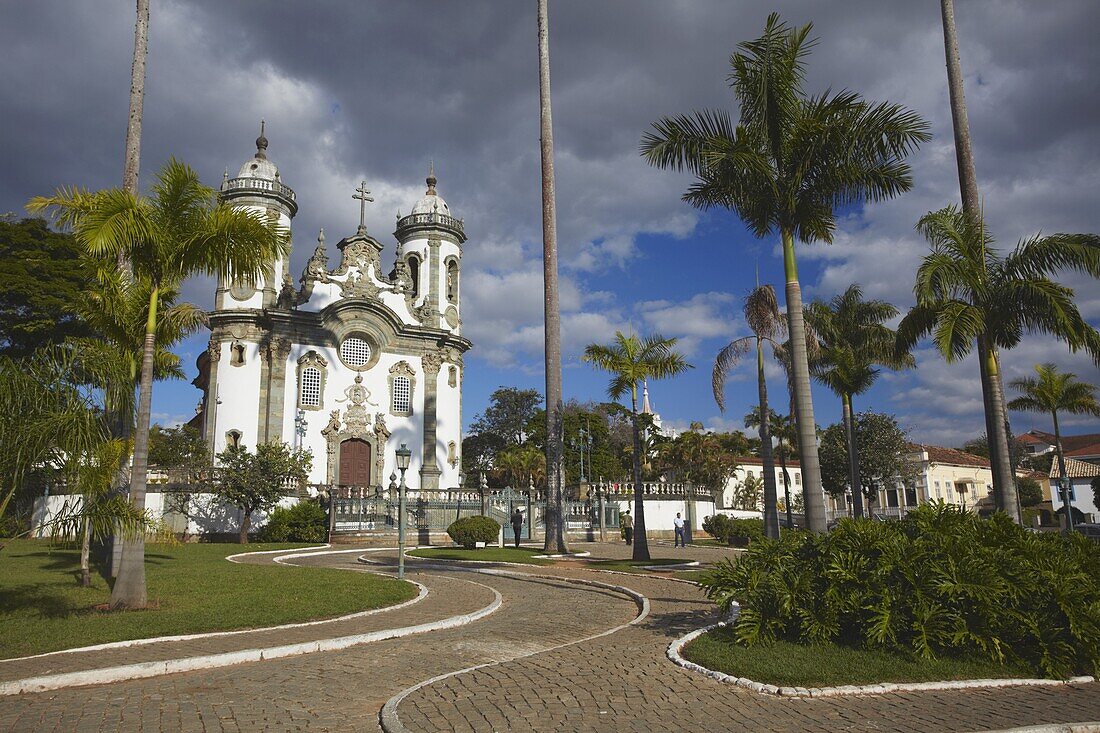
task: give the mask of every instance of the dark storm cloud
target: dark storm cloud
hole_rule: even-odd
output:
[[[406,211],[421,193],[428,160],[434,158],[442,192],[472,234],[464,265],[465,282],[515,296],[503,305],[493,298],[470,299],[465,319],[484,359],[525,361],[536,355],[541,341],[537,277],[540,228],[534,2],[245,2],[153,0],[142,166],[143,185],[170,154],[187,160],[212,184],[250,157],[260,116],[268,120],[269,153],[299,197],[293,265],[300,272],[321,225],[333,242],[354,230],[358,209],[349,195],[363,176],[376,195],[368,226],[387,242],[397,208]],[[810,292],[824,297],[856,279],[874,296],[911,303],[909,274],[926,247],[911,230],[917,215],[958,199],[938,5],[934,0],[760,3],[556,0],[551,3],[555,140],[567,317],[599,338],[636,314],[611,308],[584,287],[585,273],[630,262],[637,234],[690,235],[699,218],[679,201],[685,179],[646,167],[636,154],[640,135],[656,117],[696,108],[733,106],[725,83],[729,55],[738,41],[757,36],[772,5],[794,24],[813,20],[821,40],[810,59],[808,85],[813,92],[846,87],[913,107],[930,121],[936,138],[914,158],[915,190],[895,202],[871,208],[842,225],[837,245],[804,250],[826,266],[819,281],[806,283]],[[1092,37],[1100,22],[1100,4],[1067,0],[1041,3],[960,0],[957,11],[978,169],[991,227],[1005,246],[1039,230],[1100,230],[1095,204],[1100,156],[1100,47]],[[5,157],[0,179],[0,211],[20,211],[27,198],[65,184],[116,186],[120,179],[133,25],[132,1],[6,3],[0,13],[1,148]],[[905,378],[897,393],[912,396],[937,381],[935,359]],[[190,283],[187,295],[204,306],[211,301],[209,282]]]

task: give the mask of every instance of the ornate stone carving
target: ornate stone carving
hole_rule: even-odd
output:
[[[208,348],[207,350],[209,359],[211,363],[215,363],[219,362],[221,355],[221,344],[216,335],[211,335],[208,344]]]
[[[386,442],[390,435],[382,413],[375,413],[373,423],[364,406],[369,403],[370,392],[362,384],[362,377],[357,375],[354,385],[344,391],[350,403],[344,411],[341,427],[340,410],[331,411],[329,424],[321,431],[327,442],[327,482],[333,485],[338,479],[337,473],[340,445],[345,441],[351,439],[361,439],[369,444],[374,458],[374,469],[372,473],[372,485],[378,490],[381,486],[384,465]]]
[[[431,376],[437,376],[444,360],[444,355],[440,352],[429,352],[422,357],[422,363],[425,374]]]
[[[380,412],[375,414],[374,430],[375,434],[383,443],[388,439],[391,434],[386,424],[384,414]]]
[[[313,254],[308,262],[302,277],[303,281],[314,280],[318,280],[324,282],[328,282],[328,274],[327,270],[328,260],[325,244],[324,230],[321,228],[318,238],[318,244]]]
[[[284,310],[290,309],[296,305],[298,301],[298,293],[293,284],[290,274],[289,269],[284,269],[284,274],[282,286],[277,301],[277,307]]]
[[[353,272],[343,281],[339,283],[342,297],[376,298],[380,289],[373,281],[365,269],[360,269],[356,272]]]
[[[451,329],[455,329],[460,325],[460,321],[457,309],[453,306],[449,306],[444,313],[444,318]]]
[[[285,361],[289,356],[292,346],[291,340],[278,336],[269,338],[265,348],[260,352],[271,362],[278,362]]]

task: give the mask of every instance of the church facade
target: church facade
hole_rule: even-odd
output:
[[[409,488],[429,494],[459,487],[463,356],[472,344],[461,335],[460,275],[465,229],[436,190],[434,171],[428,175],[426,193],[406,215],[397,214],[394,253],[365,230],[363,208],[371,199],[364,183],[353,196],[360,202],[360,224],[355,234],[335,244],[339,264],[331,270],[324,229],[296,287],[288,259],[276,261],[257,282],[219,282],[209,318],[211,333],[208,349],[198,359],[202,433],[217,454],[231,445],[255,446],[265,442],[282,442],[309,449],[314,457],[309,483],[380,493],[395,470],[395,450],[403,443],[413,452],[406,478]],[[218,196],[224,201],[274,218],[289,231],[298,207],[295,194],[266,153],[268,142],[262,130],[254,157],[243,164],[236,178],[224,177]]]

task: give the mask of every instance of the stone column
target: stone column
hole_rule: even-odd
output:
[[[428,236],[429,258],[429,266],[430,282],[426,313],[431,319],[429,325],[433,328],[439,328],[439,316],[441,312],[440,286],[441,270],[440,254],[441,238],[438,234],[432,234]]]
[[[439,479],[442,473],[437,461],[437,398],[438,378],[443,359],[439,352],[429,352],[422,357],[422,363],[425,376],[424,385],[423,437],[421,479],[420,491],[433,491],[439,489]],[[438,254],[438,248],[434,251]]]
[[[261,364],[260,369],[257,421],[257,445],[267,442],[267,435],[269,403],[271,364],[270,342],[261,339],[257,350]]]
[[[268,380],[266,442],[283,441],[284,410],[287,360],[291,350],[291,343],[288,339],[280,337],[273,337],[268,345],[269,365]]]
[[[204,436],[210,445],[211,455],[213,457],[216,444],[216,424],[218,408],[218,372],[221,353],[222,342],[218,340],[217,335],[212,334],[208,343],[209,371],[206,396],[204,422]]]

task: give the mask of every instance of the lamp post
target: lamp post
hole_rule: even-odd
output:
[[[403,443],[395,451],[396,468],[400,471],[399,496],[399,516],[398,521],[399,539],[398,579],[404,579],[404,569],[405,561],[404,552],[405,548],[406,502],[406,489],[405,474],[410,464],[411,450]]]
[[[304,443],[304,440],[308,426],[304,409],[298,409],[295,416],[294,423],[296,442],[296,448],[301,449]]]
[[[462,493],[464,489],[466,475],[462,470],[458,474],[458,486],[456,516],[456,521],[461,518],[461,513]]]

